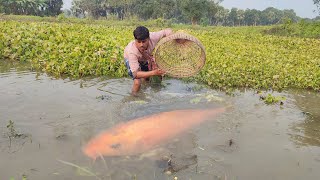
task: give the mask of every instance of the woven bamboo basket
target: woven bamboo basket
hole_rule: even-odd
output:
[[[183,32],[178,32],[167,37],[161,39],[158,43],[154,51],[155,61],[158,67],[166,72],[166,75],[173,77],[180,78],[185,77],[189,77],[194,75],[200,71],[204,65],[206,60],[205,48],[198,39],[193,36]]]

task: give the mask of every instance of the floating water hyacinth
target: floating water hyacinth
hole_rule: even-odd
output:
[[[259,30],[268,27],[214,28],[189,29],[186,25],[185,32],[199,39],[206,50],[206,64],[191,80],[198,81],[223,90],[230,88],[241,88],[270,89],[281,90],[287,88],[302,88],[320,90],[320,39],[289,37],[279,37],[261,34]],[[32,63],[32,69],[46,72],[54,76],[65,76],[76,78],[87,76],[96,76],[109,75],[115,77],[128,77],[126,68],[123,62],[123,49],[132,38],[132,27],[114,26],[101,26],[97,25],[35,22],[31,23],[12,21],[0,21],[0,58]],[[199,54],[195,53],[187,57],[185,55],[191,53],[186,49],[177,53],[184,60],[182,64],[194,64],[187,61]],[[174,56],[169,55],[164,62],[170,66],[178,66]],[[197,67],[190,65],[190,69]],[[167,51],[163,49],[162,55]],[[107,37],[106,34],[113,34]]]

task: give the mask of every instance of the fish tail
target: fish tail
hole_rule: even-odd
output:
[[[205,111],[209,114],[213,114],[211,115],[216,114],[217,115],[226,111],[227,107],[220,107],[218,108],[208,109]]]
[[[208,117],[214,117],[219,115],[223,113],[227,110],[227,107],[219,107],[221,108],[207,109],[203,111],[205,111],[205,115],[203,116]]]

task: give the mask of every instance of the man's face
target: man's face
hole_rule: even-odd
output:
[[[137,48],[138,48],[140,52],[144,52],[148,47],[149,43],[149,38],[148,38],[144,40],[139,40],[135,39],[135,44]]]

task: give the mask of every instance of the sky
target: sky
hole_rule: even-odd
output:
[[[61,9],[70,9],[71,8],[71,4],[72,0],[63,0],[63,8]]]
[[[239,9],[243,9],[244,10],[248,8],[251,9],[263,10],[267,8],[268,7],[273,7],[281,10],[286,9],[292,9],[296,12],[297,16],[299,16],[303,18],[315,18],[318,14],[319,16],[318,11],[314,12],[312,11],[316,10],[316,6],[313,4],[313,0],[224,0],[220,5],[228,9],[235,7]],[[72,0],[63,0],[64,4],[62,9],[70,9]]]
[[[268,7],[273,7],[281,10],[286,9],[292,9],[296,12],[297,16],[304,18],[314,18],[318,15],[319,15],[317,11],[313,13],[313,11],[317,9],[315,5],[313,4],[313,0],[224,0],[221,4],[224,8],[230,9],[233,7],[244,10],[248,8],[251,9],[263,10],[267,8]]]

